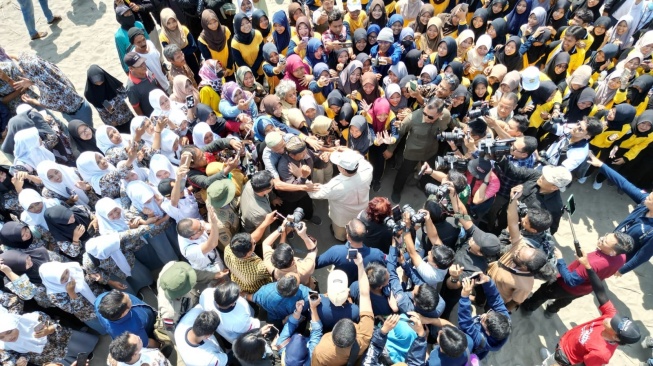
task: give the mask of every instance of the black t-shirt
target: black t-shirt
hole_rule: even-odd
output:
[[[443,244],[448,247],[455,251],[457,250],[456,243],[457,245],[460,229],[456,224],[456,220],[452,217],[448,217],[445,221],[435,224],[436,229],[439,237]],[[431,250],[432,246],[433,246],[426,234],[425,229],[423,229],[423,234],[422,239],[423,247],[426,253]]]
[[[150,116],[154,110],[149,101],[149,96],[150,92],[158,87],[156,80],[147,78],[143,79],[136,79],[140,80],[137,84],[132,80],[132,76],[129,76],[126,85],[128,99],[132,106],[139,106],[145,116]]]
[[[468,243],[469,237],[470,239],[477,228],[473,226],[468,230],[466,231],[466,235],[454,256],[454,263],[464,267],[463,273],[463,277],[469,276],[476,272],[480,271],[485,273],[488,267],[488,260],[483,256],[477,256],[469,251],[470,248]]]
[[[392,230],[382,223],[378,223],[369,219],[364,211],[357,216],[362,221],[366,227],[367,231],[366,235],[363,241],[366,246],[379,249],[384,253],[388,253],[389,249],[392,244]]]

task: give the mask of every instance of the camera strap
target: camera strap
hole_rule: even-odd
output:
[[[356,365],[360,348],[359,344],[358,343],[356,339],[353,345],[352,345],[347,363],[347,366],[352,366]]]

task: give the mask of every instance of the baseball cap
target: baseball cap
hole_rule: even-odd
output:
[[[347,170],[355,170],[359,165],[360,160],[364,157],[353,150],[346,150],[341,152],[336,151],[331,153],[330,157],[330,161],[334,164],[342,167]]]
[[[473,176],[477,179],[483,179],[491,172],[492,166],[490,160],[485,159],[481,157],[474,159],[470,162],[468,166],[468,170],[472,176]]]
[[[381,29],[377,36],[377,41],[383,41],[387,42],[394,43],[394,36],[392,31],[390,28],[384,27],[386,28]]]
[[[347,275],[344,271],[340,270],[334,270],[329,273],[327,283],[327,295],[330,301],[336,306],[341,306],[347,301],[349,294],[348,279]]]
[[[124,60],[125,64],[129,67],[138,67],[144,63],[146,61],[137,53],[132,51],[128,53],[124,56]]]
[[[631,319],[627,317],[623,317],[617,314],[610,320],[610,325],[615,332],[618,336],[621,342],[625,344],[633,344],[638,342],[641,338],[641,334],[638,326]]]
[[[194,270],[188,263],[182,262],[176,262],[159,275],[159,285],[163,290],[169,299],[177,299],[182,297],[189,292],[190,292],[197,282],[197,276]]]
[[[124,5],[120,5],[115,8],[115,13],[119,15],[121,15],[130,10],[131,10],[128,6]]]
[[[273,131],[266,134],[265,139],[266,146],[272,148],[276,146],[282,141],[283,137],[280,132]]]
[[[236,192],[236,187],[231,179],[221,179],[212,183],[207,189],[207,196],[213,208],[217,210],[223,207],[234,199]]]
[[[530,66],[523,70],[521,74],[522,85],[523,89],[527,91],[531,91],[535,90],[539,88],[540,84],[539,74],[540,72],[538,68],[534,66]]]
[[[548,182],[560,188],[564,188],[571,183],[572,179],[571,173],[565,168],[561,166],[552,166],[548,165],[543,167],[542,172],[543,178]]]
[[[362,5],[360,0],[350,0],[348,1],[347,2],[347,8],[349,12],[357,11],[358,10],[362,10]]]
[[[479,246],[482,253],[485,257],[491,257],[495,256],[499,253],[500,249],[500,242],[497,236],[493,234],[485,232],[476,227],[475,226],[473,236],[474,242]]]

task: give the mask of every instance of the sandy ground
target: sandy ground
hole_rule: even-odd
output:
[[[67,74],[82,95],[86,79],[86,71],[91,64],[95,63],[125,82],[114,44],[113,35],[118,26],[116,22],[111,2],[88,0],[50,1],[50,6],[54,13],[62,16],[64,20],[54,27],[48,27],[37,0],[34,5],[37,28],[51,33],[44,39],[30,42],[17,2],[8,0],[0,0],[0,20],[3,30],[0,37],[0,43],[9,54],[17,54],[23,51],[31,51],[56,64]],[[543,346],[553,349],[561,335],[569,328],[598,316],[596,301],[590,295],[578,300],[550,320],[545,319],[540,309],[526,319],[519,313],[513,315],[513,332],[508,343],[500,352],[491,354],[483,364],[488,365],[536,365],[541,363],[538,349]],[[592,190],[588,182],[585,186],[575,183],[565,194],[565,199],[570,193],[576,196],[577,212],[573,220],[581,244],[585,251],[594,250],[597,238],[610,230],[632,210],[632,202],[625,196],[617,194],[615,189],[606,185],[600,192]],[[653,288],[650,284],[653,277],[653,267],[650,262],[621,278],[612,278],[607,281],[611,297],[619,311],[635,320],[646,337],[653,328]],[[609,365],[635,365],[651,356],[651,351],[642,349],[638,344],[625,347],[620,347]],[[565,218],[556,237],[568,262],[573,259],[573,241],[568,222]],[[322,252],[333,243],[326,222],[320,226],[309,225],[309,232],[317,238]],[[424,195],[413,186],[404,190],[402,203],[409,203],[416,208],[424,202]],[[109,341],[105,336],[97,349],[93,365],[103,365]],[[395,171],[389,169],[384,180],[383,188],[378,194],[389,196]],[[286,5],[279,0],[266,3],[270,14]],[[322,218],[327,219],[326,202],[317,202],[317,212]],[[325,280],[326,272],[321,270],[316,273],[321,282]],[[99,117],[95,113],[95,123],[101,123]],[[153,294],[147,294],[146,298],[151,299]]]

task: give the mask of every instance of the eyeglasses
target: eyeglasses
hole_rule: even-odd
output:
[[[519,150],[513,145],[511,145],[510,148],[511,151],[520,153],[524,153],[524,152]]]
[[[429,120],[437,118],[435,117],[437,116],[430,115],[423,111],[423,116],[429,119]]]

